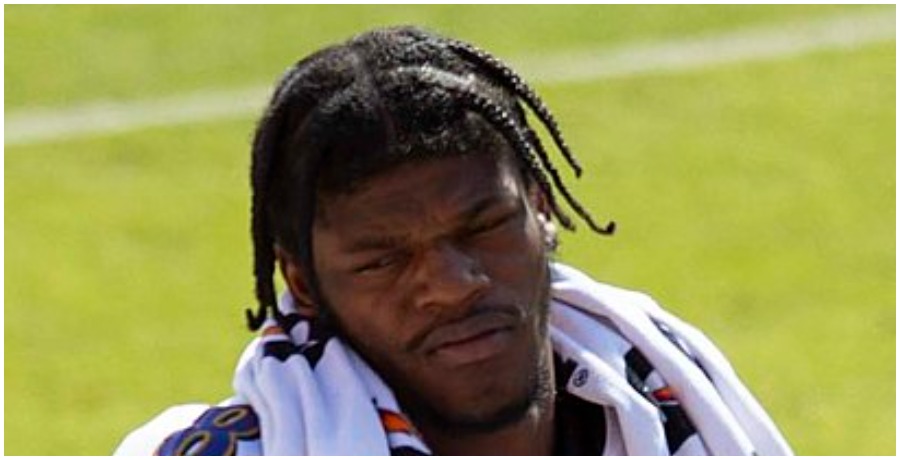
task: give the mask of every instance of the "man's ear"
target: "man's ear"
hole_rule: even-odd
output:
[[[534,210],[540,215],[543,215],[549,222],[551,214],[551,211],[547,197],[541,189],[533,181],[528,188],[528,194],[529,200]]]
[[[275,254],[283,277],[294,299],[299,314],[304,317],[313,318],[318,315],[318,310],[312,300],[309,288],[302,275],[303,271],[298,260],[277,244],[275,247]]]
[[[537,219],[541,227],[540,229],[546,246],[551,252],[558,247],[557,230],[552,218],[552,212],[548,199],[542,190],[536,184],[532,183],[528,190],[528,195],[530,203],[536,214]]]
[[[543,222],[548,222],[552,224],[552,211],[547,197],[540,187],[533,181],[527,188],[527,193],[530,205],[536,213],[538,218]]]

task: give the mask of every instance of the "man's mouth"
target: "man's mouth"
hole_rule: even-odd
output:
[[[516,324],[516,317],[507,314],[490,312],[479,314],[439,327],[426,336],[423,347],[427,356],[453,366],[471,364],[489,359],[501,353],[512,341]]]

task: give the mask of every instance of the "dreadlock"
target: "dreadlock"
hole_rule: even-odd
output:
[[[289,320],[277,310],[274,284],[275,244],[297,257],[314,301],[320,301],[317,280],[312,269],[311,229],[319,194],[350,192],[368,178],[404,162],[429,160],[440,156],[496,151],[503,146],[509,146],[525,180],[535,182],[547,200],[551,211],[563,227],[574,231],[574,223],[558,204],[554,190],[559,190],[567,204],[597,233],[611,235],[616,227],[612,222],[601,228],[570,193],[536,133],[528,123],[522,101],[543,125],[577,177],[582,171],[564,140],[556,122],[546,105],[518,74],[495,57],[467,43],[445,38],[415,27],[397,27],[374,30],[357,36],[343,44],[327,47],[296,63],[281,79],[256,130],[252,151],[252,232],[254,249],[257,313],[246,310],[249,329],[259,330],[269,310],[282,327]]]

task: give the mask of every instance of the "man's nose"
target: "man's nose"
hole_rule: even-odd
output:
[[[491,281],[478,259],[457,244],[447,241],[438,244],[426,251],[417,272],[417,280],[420,291],[416,304],[421,309],[453,316],[465,314],[490,287]]]

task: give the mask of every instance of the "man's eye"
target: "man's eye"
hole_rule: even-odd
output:
[[[499,226],[498,222],[490,222],[490,223],[478,225],[472,228],[470,231],[471,234],[476,235],[486,233],[498,227]]]
[[[392,267],[400,262],[401,258],[400,254],[390,254],[376,259],[366,263],[354,269],[354,272],[359,273],[375,273],[381,270]]]
[[[469,233],[473,235],[481,234],[489,232],[495,229],[499,228],[504,224],[510,221],[516,214],[510,214],[494,219],[490,220],[481,224],[477,224],[470,229]]]

